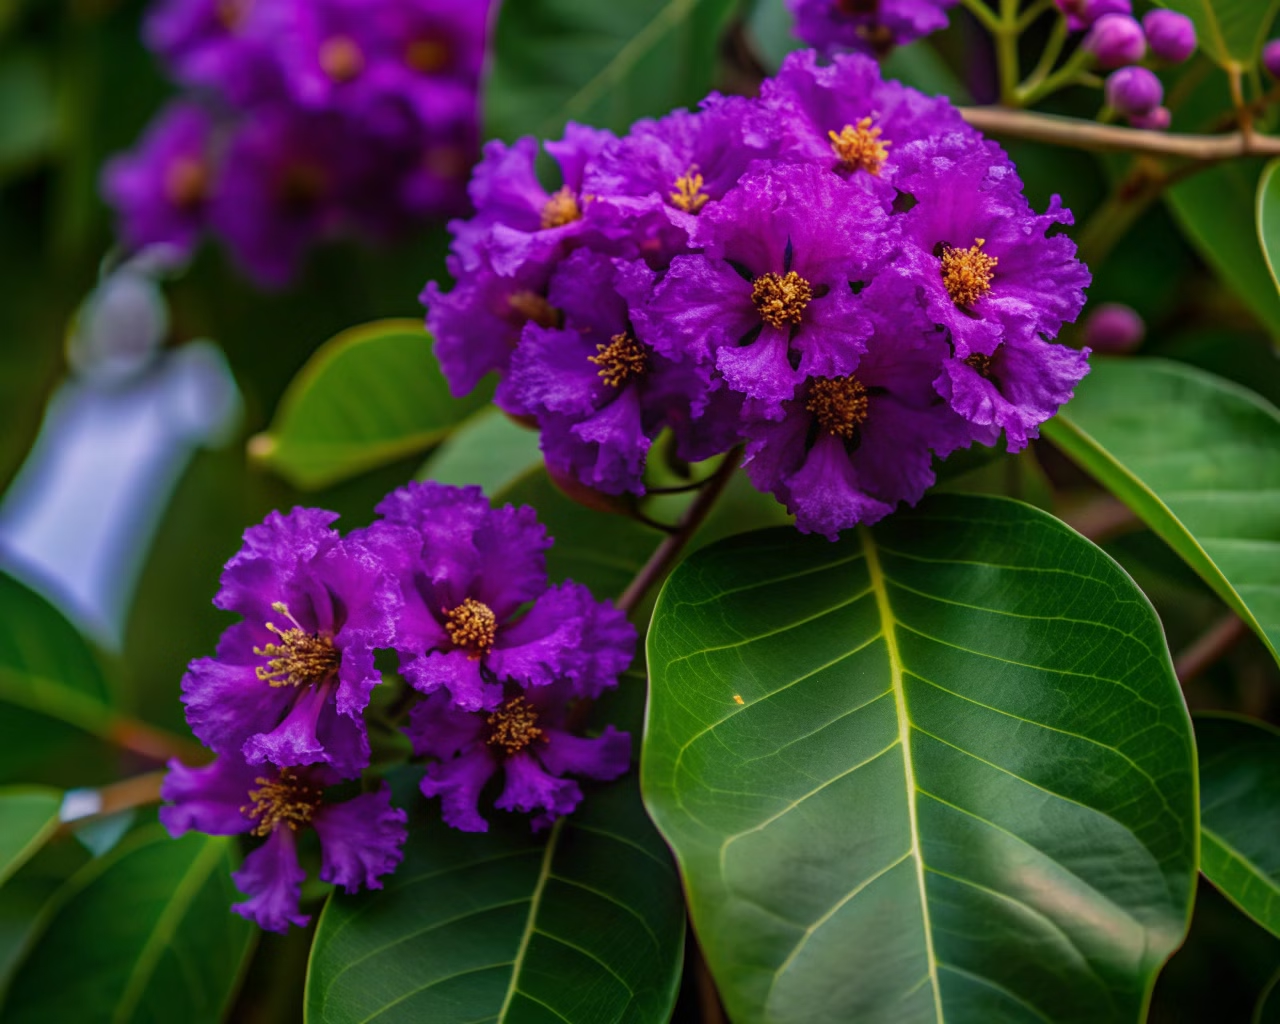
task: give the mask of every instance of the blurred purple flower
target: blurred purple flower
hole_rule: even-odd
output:
[[[889,50],[946,27],[948,20],[946,12],[958,0],[786,0],[796,20],[795,35],[826,56],[844,49],[879,55]]]

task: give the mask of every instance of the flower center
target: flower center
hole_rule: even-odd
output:
[[[850,16],[876,14],[878,9],[879,0],[838,0],[836,5],[841,12]]]
[[[888,157],[887,147],[891,145],[890,141],[881,139],[882,129],[872,126],[872,117],[864,117],[854,125],[847,125],[838,133],[832,130],[828,133],[833,151],[840,161],[842,166],[851,171],[861,169],[878,176],[881,166]]]
[[[292,617],[283,603],[277,602],[272,605],[274,610],[288,617],[294,626],[283,630],[268,621],[266,628],[280,638],[280,643],[268,643],[263,648],[253,647],[253,654],[269,659],[266,665],[255,667],[256,677],[274,687],[291,686],[298,687],[320,684],[337,672],[342,657],[335,647],[331,637],[303,630]]]
[[[647,351],[629,332],[625,331],[612,336],[609,344],[597,344],[597,355],[588,357],[590,362],[600,367],[598,374],[609,387],[619,388],[628,380],[643,374],[647,365]]]
[[[332,81],[341,84],[350,82],[360,75],[364,68],[364,55],[356,42],[348,36],[339,35],[328,38],[321,46],[318,57],[320,68]]]
[[[311,822],[322,801],[322,790],[307,785],[295,776],[290,768],[281,768],[277,779],[259,777],[254,780],[260,788],[249,791],[248,798],[252,803],[241,807],[241,811],[257,823],[252,830],[252,835],[267,836],[282,824],[295,831]]]
[[[810,382],[806,409],[815,416],[820,426],[830,434],[851,440],[859,426],[868,418],[869,406],[866,387],[852,375],[834,378],[820,377],[813,378]]]
[[[780,328],[787,324],[799,323],[805,309],[813,296],[811,284],[794,271],[790,271],[784,276],[769,272],[759,276],[753,281],[752,300],[762,320],[773,327]]]
[[[581,219],[582,213],[577,198],[568,185],[562,187],[550,196],[541,211],[541,226],[543,230],[561,227]]]
[[[489,728],[488,744],[503,747],[508,757],[517,754],[543,735],[544,731],[536,725],[538,718],[537,710],[528,703],[524,697],[518,695],[488,716],[486,721]]]
[[[404,59],[408,67],[422,74],[431,74],[440,72],[446,69],[450,62],[450,51],[448,45],[440,38],[428,35],[419,37],[410,42],[405,51]]]
[[[973,246],[967,249],[958,249],[944,244],[941,253],[941,271],[944,285],[956,306],[971,306],[990,291],[991,285],[998,259],[981,251],[986,239],[977,238]]]
[[[520,290],[508,295],[508,307],[524,321],[531,321],[544,328],[554,328],[560,325],[560,315],[558,310],[550,304],[546,298],[530,290]]]
[[[468,597],[463,603],[446,613],[446,629],[453,644],[469,651],[472,659],[477,659],[491,650],[496,637],[497,621],[493,612],[487,605]]]
[[[321,202],[325,195],[328,185],[327,177],[323,169],[311,163],[295,162],[284,168],[277,181],[277,197],[282,206],[291,211],[298,212],[306,212]]]
[[[457,179],[467,176],[471,163],[470,153],[461,146],[444,144],[427,147],[422,156],[422,167],[428,173],[438,178]]]
[[[168,166],[164,179],[164,194],[171,204],[179,209],[190,210],[201,204],[207,196],[209,181],[208,170],[203,160],[191,157],[179,157]]]
[[[982,378],[990,378],[992,367],[992,357],[981,353],[973,353],[964,360],[965,363],[976,371]]]
[[[669,197],[673,205],[686,213],[697,214],[710,198],[702,191],[704,184],[704,177],[696,172],[696,165],[690,167],[686,174],[677,178],[675,184],[676,191],[669,193]]]
[[[214,15],[219,25],[228,32],[234,32],[239,29],[246,19],[252,4],[253,0],[217,0],[214,9]]]

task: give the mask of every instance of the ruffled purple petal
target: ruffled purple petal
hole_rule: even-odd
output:
[[[214,835],[232,835],[250,831],[253,824],[242,809],[261,769],[247,764],[236,755],[220,757],[210,764],[202,767],[188,767],[175,759],[168,762],[169,771],[161,787],[161,797],[167,804],[159,809],[160,821],[174,838],[192,830]]]
[[[325,805],[316,813],[312,823],[320,839],[322,863],[320,877],[325,881],[341,886],[349,894],[362,888],[377,889],[382,887],[381,878],[394,870],[403,858],[403,845],[407,837],[405,811],[392,807],[390,789],[385,782],[376,791],[362,794],[342,803]]]
[[[232,910],[268,931],[285,932],[291,924],[303,927],[309,923],[310,917],[301,913],[299,907],[301,887],[306,875],[298,863],[294,833],[287,827],[275,829],[263,845],[246,856],[242,866],[232,877],[238,889],[250,897],[247,901],[233,905]]]
[[[446,692],[438,691],[429,695],[411,710],[408,724],[403,731],[411,743],[415,756],[425,756],[440,760],[447,760],[456,756],[472,744],[480,741],[484,730],[484,716],[458,708]]]
[[[409,660],[402,659],[401,673],[407,682],[421,693],[429,694],[443,687],[460,707],[469,710],[494,707],[501,699],[501,686],[485,681],[481,671],[482,661],[463,650],[432,651],[423,656],[416,656]],[[492,653],[486,660],[492,665]]]
[[[487,832],[489,825],[478,811],[478,801],[485,784],[498,768],[496,759],[487,746],[477,743],[452,760],[430,764],[420,784],[421,793],[428,798],[440,796],[443,820],[451,827],[467,832]]]
[[[210,657],[192,661],[181,683],[187,721],[196,737],[209,748],[220,754],[238,754],[248,736],[275,728],[287,713],[294,696],[292,688],[271,686],[256,677],[253,665],[227,663]],[[246,622],[229,628],[228,634],[246,635],[254,631]],[[267,639],[271,636],[261,631]]]
[[[503,792],[495,802],[498,809],[528,813],[542,810],[532,821],[535,831],[546,827],[560,817],[571,813],[582,800],[582,790],[575,780],[558,778],[548,773],[527,750],[504,761],[505,781]]]
[[[592,738],[580,737],[558,730],[547,729],[544,733],[545,743],[538,746],[536,756],[546,770],[555,777],[570,774],[606,781],[617,778],[626,773],[630,767],[631,741],[629,734],[618,731],[610,724],[600,736]]]

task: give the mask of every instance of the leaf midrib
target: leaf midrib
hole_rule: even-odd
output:
[[[860,527],[859,532],[866,559],[866,564],[880,619],[888,656],[904,766],[906,797],[911,838],[910,855],[914,861],[921,908],[929,976],[933,994],[936,1020],[941,1024],[945,1021],[941,1000],[937,959],[934,948],[931,922],[928,908],[925,869],[921,848],[916,798],[917,792],[910,738],[911,728],[903,679],[903,665],[896,637],[896,620],[889,599],[885,575],[879,560],[878,550],[869,530]]]
[[[495,1019],[499,1022],[505,1022],[512,1002],[518,990],[519,978],[535,928],[541,900],[551,873],[551,865],[566,819],[562,817],[556,821],[548,838],[540,867],[539,875],[530,899],[530,905],[522,937],[512,964],[511,978],[501,1007]]]

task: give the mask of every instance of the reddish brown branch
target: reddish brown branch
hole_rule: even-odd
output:
[[[1248,627],[1235,613],[1228,613],[1188,646],[1175,660],[1175,672],[1180,683],[1185,685],[1195,679],[1229,652],[1248,633]]]

